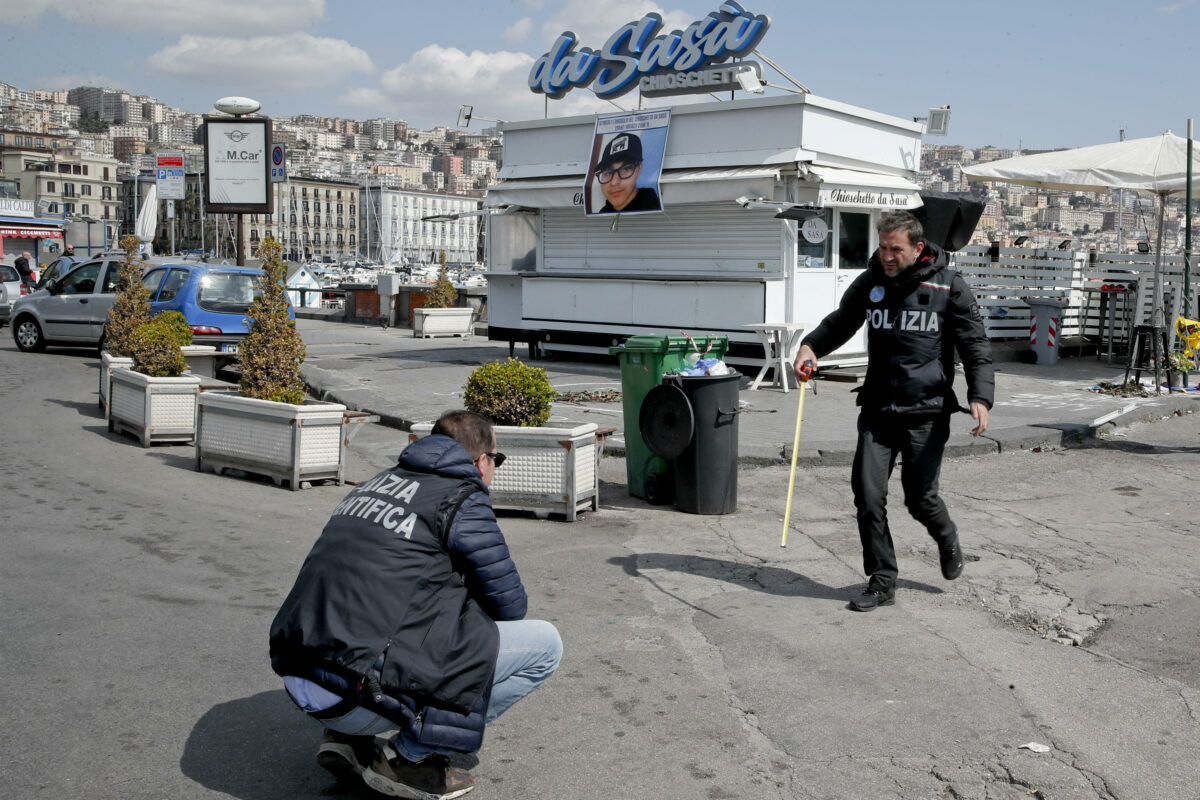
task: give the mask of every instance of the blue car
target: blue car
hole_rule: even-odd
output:
[[[262,275],[261,270],[245,267],[199,263],[177,263],[152,267],[144,273],[143,282],[150,292],[151,314],[172,310],[182,312],[193,332],[193,344],[215,346],[219,352],[237,353],[241,341],[249,331],[248,309],[258,294],[257,284]],[[294,310],[289,309],[289,316],[294,319]]]

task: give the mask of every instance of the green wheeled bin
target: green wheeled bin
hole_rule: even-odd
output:
[[[631,337],[619,346],[610,348],[610,354],[618,357],[621,368],[627,483],[629,494],[644,499],[653,504],[668,504],[674,501],[674,478],[670,461],[652,454],[640,433],[639,422],[642,404],[647,394],[661,383],[664,374],[679,371],[689,353],[694,352],[693,344],[708,357],[723,358],[728,349],[728,338],[724,336],[694,336],[638,335]]]

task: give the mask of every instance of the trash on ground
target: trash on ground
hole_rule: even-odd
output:
[[[1049,753],[1051,748],[1043,744],[1035,742],[1029,742],[1019,746],[1018,749],[1028,749],[1037,753]]]

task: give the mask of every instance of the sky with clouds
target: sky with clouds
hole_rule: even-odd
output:
[[[154,96],[162,102],[205,114],[222,95],[245,95],[262,102],[264,114],[402,118],[417,127],[455,124],[460,104],[473,104],[477,118],[536,119],[548,112],[543,96],[528,90],[528,70],[564,30],[575,32],[581,45],[598,49],[617,28],[652,11],[663,16],[665,30],[681,28],[715,10],[720,0],[679,0],[669,5],[626,0],[163,0],[0,0],[5,55],[0,80],[27,89],[101,85]],[[1123,127],[1128,138],[1155,135],[1169,128],[1182,135],[1188,118],[1200,113],[1193,81],[1200,61],[1195,34],[1200,28],[1200,0],[1017,0],[986,4],[947,0],[871,1],[744,0],[745,9],[772,19],[759,49],[818,95],[901,117],[924,115],[930,106],[951,105],[950,143],[1035,148],[1076,146],[1114,140]],[[579,88],[548,105],[549,116],[616,112],[614,104]],[[634,92],[614,101],[622,109],[638,106]],[[772,83],[788,83],[768,67],[765,78]]]

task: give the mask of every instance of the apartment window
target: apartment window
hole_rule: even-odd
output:
[[[81,212],[83,215],[87,215],[90,213],[90,209],[89,204],[81,204]]]
[[[103,180],[107,181],[108,179],[109,181],[109,168],[104,166],[102,176],[103,174]]]
[[[58,213],[59,209],[59,204],[55,202],[51,202],[48,207],[48,213],[55,214],[53,213]]]
[[[36,140],[36,146],[39,147],[43,147],[44,145],[44,140],[40,137],[39,136]]]
[[[105,186],[101,188],[102,190],[101,198],[105,200],[112,200],[111,191],[111,187]]]
[[[57,171],[61,174],[70,174],[71,170],[69,164],[58,164],[58,169]]]
[[[71,172],[72,170],[72,174],[79,175],[83,174],[83,171],[81,165],[72,165]]]
[[[82,170],[82,174],[86,177],[89,173],[89,168],[87,165],[83,165]]]
[[[75,213],[75,205],[72,203],[64,203],[64,213],[70,215]]]
[[[63,183],[62,190],[64,197],[74,197],[76,194],[75,189],[75,185],[72,183]]]
[[[55,193],[55,181],[46,181],[46,193]]]
[[[82,195],[89,196],[92,194],[92,186],[89,184],[82,184],[80,191]]]

